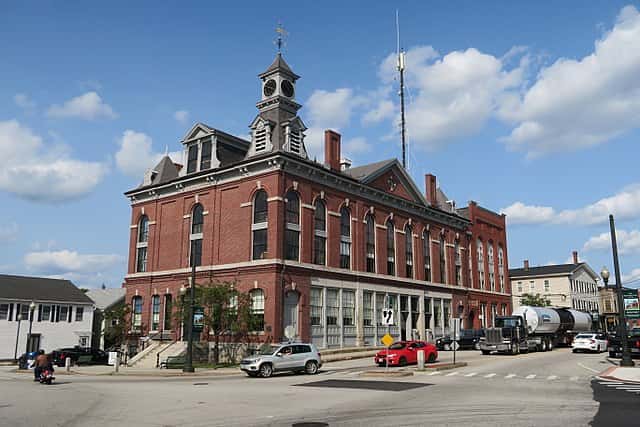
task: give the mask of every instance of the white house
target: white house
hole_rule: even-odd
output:
[[[95,304],[93,327],[92,347],[105,350],[105,335],[109,329],[117,324],[113,319],[108,323],[104,316],[106,312],[125,302],[125,298],[126,288],[103,288],[101,289],[91,289],[86,294]]]
[[[27,351],[42,349],[48,352],[57,348],[74,346],[91,347],[94,302],[68,280],[6,275],[0,275],[0,360],[9,360]]]
[[[573,252],[573,263],[530,267],[528,260],[525,260],[523,268],[509,269],[513,299],[514,310],[521,305],[520,299],[523,294],[539,294],[549,299],[552,306],[571,308],[590,313],[599,312],[599,299],[598,284],[599,276],[585,262],[579,262],[577,252]]]

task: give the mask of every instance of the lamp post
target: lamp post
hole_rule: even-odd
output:
[[[184,321],[184,309],[185,311],[184,302],[186,291],[186,289],[183,284],[179,290],[180,300],[180,325],[181,329],[180,334],[180,339],[184,341],[184,334],[185,330]]]
[[[191,252],[191,261],[192,267],[191,276],[190,297],[187,324],[187,352],[183,369],[183,372],[188,373],[194,373],[193,360],[193,320],[194,312],[195,290],[196,258],[194,249],[196,244],[192,243]]]
[[[29,347],[31,339],[32,331],[32,326],[33,322],[34,312],[36,305],[34,301],[32,301],[29,306],[29,331],[26,346],[26,353],[30,352],[29,351]]]
[[[20,312],[17,316],[18,325],[17,326],[16,340],[14,354],[14,361],[17,362],[17,353],[19,340],[20,326],[22,318],[22,314]]]
[[[614,219],[613,215],[609,215],[610,229],[613,255],[614,269],[616,280],[616,287],[618,306],[619,330],[621,338],[622,350],[622,358],[620,364],[623,367],[631,367],[635,365],[631,358],[628,342],[628,333],[624,310],[624,302],[619,264],[615,227]],[[608,271],[607,271],[606,274],[608,278]]]

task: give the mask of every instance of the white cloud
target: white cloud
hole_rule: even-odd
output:
[[[95,254],[81,254],[76,251],[64,250],[54,251],[50,251],[33,252],[27,253],[24,258],[24,263],[29,270],[43,274],[54,275],[64,273],[89,273],[91,274],[109,269],[122,262],[124,258],[120,255],[112,254],[99,255]]]
[[[625,220],[637,218],[640,207],[640,184],[635,184],[626,188],[612,196],[601,199],[589,205],[575,209],[567,209],[559,211],[552,207],[527,205],[519,201],[501,210],[507,217],[508,224],[543,224],[541,223],[576,225],[588,225],[604,223],[608,221],[608,215],[613,214],[617,220]]]
[[[500,116],[516,124],[515,128],[505,140],[509,148],[526,151],[531,158],[548,152],[574,150],[604,143],[629,130],[640,126],[640,24],[640,15],[634,6],[627,6],[621,10],[614,27],[596,42],[592,53],[578,60],[561,58],[540,71],[534,84],[520,96],[514,97],[502,105]]]
[[[623,286],[624,285],[629,282],[634,281],[640,280],[640,268],[636,268],[631,271],[631,272],[627,274],[623,274],[621,278],[622,282]],[[615,278],[614,281],[615,283]]]
[[[629,231],[618,229],[616,232],[616,239],[618,250],[621,255],[640,253],[640,230],[633,230]],[[610,233],[606,232],[596,236],[592,236],[583,246],[583,251],[597,251],[602,250],[611,251],[611,240]]]
[[[14,95],[14,102],[20,107],[26,110],[32,110],[36,107],[36,103],[28,97],[28,95],[21,93]]]
[[[362,120],[363,125],[373,124],[378,123],[384,120],[389,119],[395,116],[396,112],[395,106],[393,102],[389,100],[380,100],[377,104],[373,109],[367,112],[363,115]]]
[[[348,124],[354,109],[363,103],[364,99],[359,96],[355,96],[353,90],[349,88],[340,88],[333,91],[319,90],[315,90],[306,102],[307,115],[313,126],[332,128],[339,128]]]
[[[144,173],[147,169],[155,166],[165,154],[154,152],[152,146],[152,138],[144,133],[131,130],[126,130],[118,141],[120,147],[115,156],[118,168],[125,174],[133,177],[142,179]],[[174,162],[180,162],[182,152],[170,152],[169,155]]]
[[[102,163],[81,161],[69,158],[67,147],[46,147],[41,137],[15,120],[0,121],[0,189],[25,199],[44,202],[58,202],[77,198],[85,195],[93,190],[107,172],[107,168]]]
[[[370,151],[372,147],[366,140],[364,137],[358,137],[345,141],[342,150],[344,155],[348,157],[353,157],[354,155],[366,153]]]
[[[93,120],[101,118],[105,118],[112,119],[117,117],[111,106],[103,102],[102,99],[96,92],[92,91],[66,101],[63,105],[52,105],[47,112],[47,116],[54,118],[78,118],[86,120]]]
[[[521,85],[528,60],[524,56],[515,68],[508,70],[503,60],[473,48],[462,51],[453,51],[441,57],[437,51],[430,46],[417,46],[406,51],[406,64],[405,71],[408,103],[406,109],[407,133],[412,143],[419,148],[428,149],[436,149],[450,142],[477,132],[496,111],[508,91]],[[384,82],[391,82],[396,74],[396,53],[389,55],[382,63],[379,74]],[[373,120],[381,116],[395,117],[388,105],[381,110],[379,103],[377,108],[366,114],[366,120]],[[512,57],[505,57],[506,61]]]
[[[188,121],[189,116],[189,112],[186,110],[179,110],[175,112],[173,116],[175,120],[177,120],[179,123],[184,124]]]
[[[4,225],[0,225],[0,242],[8,242],[15,241],[18,234],[18,225],[14,222]]]

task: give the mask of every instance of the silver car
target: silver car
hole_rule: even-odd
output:
[[[274,372],[303,372],[311,375],[316,374],[322,365],[321,356],[315,345],[304,343],[288,343],[276,345],[264,345],[257,355],[245,358],[240,362],[240,369],[245,372],[251,377],[256,377],[259,375],[266,378],[271,376]]]

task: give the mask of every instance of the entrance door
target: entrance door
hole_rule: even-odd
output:
[[[39,334],[31,334],[31,335],[28,339],[27,351],[29,352],[38,351],[40,348],[41,335]]]
[[[285,296],[284,312],[283,325],[283,331],[289,326],[291,326],[295,332],[296,336],[298,335],[298,305],[299,297],[298,292],[288,291]]]

